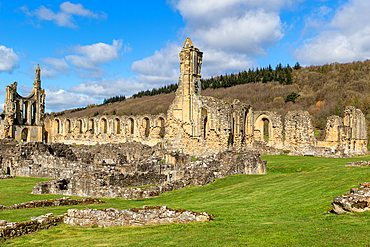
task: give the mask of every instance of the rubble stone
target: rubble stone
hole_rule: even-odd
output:
[[[214,216],[205,212],[201,213],[197,213],[192,211],[188,211],[181,209],[176,210],[168,208],[165,206],[143,206],[143,208],[133,208],[125,210],[120,210],[112,208],[101,210],[87,208],[83,210],[75,209],[69,209],[67,214],[64,218],[64,222],[73,226],[80,226],[87,227],[96,225],[100,227],[125,226],[157,225],[161,224],[176,223],[186,224],[192,222],[201,222],[213,220]]]
[[[6,206],[0,205],[0,211],[8,210],[21,209],[29,208],[48,207],[62,206],[69,205],[83,205],[94,204],[109,203],[106,201],[102,201],[98,199],[93,198],[71,199],[68,197],[65,197],[61,198],[53,199],[38,201],[34,201],[17,204],[9,206]]]
[[[333,201],[332,203],[333,211],[338,214],[341,214],[345,212],[355,212],[360,213],[365,211],[370,210],[370,183],[366,182],[367,183],[362,183],[360,184],[360,188],[352,188],[350,192],[344,195],[337,196]]]

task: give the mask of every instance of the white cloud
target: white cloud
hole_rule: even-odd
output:
[[[103,12],[99,14],[83,7],[81,4],[75,4],[68,2],[64,2],[59,6],[60,10],[56,12],[42,5],[33,11],[29,11],[29,9],[27,5],[22,6],[20,9],[27,15],[31,17],[36,16],[40,20],[54,21],[58,26],[73,28],[75,28],[78,26],[74,22],[74,16],[78,16],[97,19],[100,18],[106,18],[106,14]]]
[[[4,103],[0,103],[0,112],[3,112],[4,108],[5,103],[4,105]]]
[[[326,23],[325,30],[321,31],[318,35],[311,39],[307,39],[302,46],[295,50],[295,55],[298,60],[308,65],[311,64],[319,64],[335,62],[350,62],[356,60],[361,60],[370,59],[370,17],[368,13],[370,12],[370,2],[366,0],[352,0],[338,8],[334,16],[331,21]]]
[[[220,48],[224,50],[232,51],[250,55],[259,55],[264,54],[264,50],[267,46],[275,44],[278,41],[283,37],[281,24],[279,15],[276,13],[268,13],[262,10],[256,11],[248,11],[241,18],[231,17],[222,19],[217,25],[200,29],[195,29],[193,32],[194,37],[198,37],[206,46],[213,48]]]
[[[107,98],[118,95],[131,95],[138,92],[138,91],[145,90],[152,86],[149,84],[141,83],[134,80],[119,79],[115,80],[111,80],[87,81],[82,83],[76,86],[71,87],[69,91],[77,93],[81,93],[97,98]]]
[[[227,73],[232,73],[230,72],[236,73],[240,71],[248,70],[249,68],[258,66],[257,62],[253,59],[244,54],[226,52],[222,50],[218,49],[219,50],[213,49],[205,49],[204,54],[202,68],[202,72],[203,78],[209,78],[212,76],[219,75]]]
[[[13,48],[8,48],[3,45],[0,45],[0,72],[2,72],[6,71],[11,72],[15,69],[19,67],[18,63],[18,56],[13,50]]]
[[[65,2],[60,5],[60,9],[62,13],[66,13],[78,16],[82,16],[94,18],[99,18],[99,15],[90,10],[86,9],[80,4],[73,4],[68,1],[66,2]]]
[[[52,111],[59,111],[70,108],[73,108],[81,106],[85,106],[91,104],[96,104],[100,102],[98,100],[82,94],[78,94],[60,89],[58,89],[54,90],[50,88],[45,90],[46,97],[45,101],[46,107]]]
[[[122,47],[122,40],[113,40],[113,44],[111,45],[103,43],[98,43],[90,45],[82,46],[77,46],[73,48],[74,52],[82,55],[67,55],[65,58],[66,60],[76,67],[80,77],[85,78],[89,78],[93,77],[95,78],[99,78],[105,74],[105,70],[99,67],[104,64],[108,64],[112,60],[119,60],[121,54],[119,52]]]
[[[204,52],[202,73],[204,77],[208,77],[231,72],[237,72],[248,69],[253,66],[258,66],[255,60],[250,57],[258,55],[264,55],[266,48],[277,43],[283,36],[283,26],[279,16],[279,12],[282,8],[293,5],[293,1],[289,0],[276,1],[272,0],[261,1],[257,0],[170,0],[169,3],[174,9],[179,11],[183,18],[186,25],[182,32],[192,39],[196,47],[198,47]],[[135,79],[141,84],[149,84],[156,87],[172,83],[177,83],[179,74],[179,58],[178,54],[181,50],[183,44],[173,42],[168,44],[163,48],[156,51],[153,55],[134,62],[131,67],[131,70],[136,73]]]
[[[269,0],[264,1],[254,0],[181,0],[177,1],[172,1],[171,5],[182,15],[186,24],[184,31],[187,35],[198,40],[206,46],[213,49],[221,49],[249,55],[263,55],[268,46],[276,44],[283,36],[283,29],[278,12],[284,7],[292,5],[293,1],[287,0],[283,1]]]
[[[43,63],[42,70],[42,77],[49,78],[49,79],[56,78],[57,73],[61,73],[69,75],[70,69],[69,65],[67,63],[64,58],[59,59],[50,57],[46,57],[46,58],[41,59]]]
[[[179,69],[179,64],[180,60],[178,55],[182,48],[179,44],[175,43],[168,43],[165,47],[158,51],[155,51],[155,54],[149,57],[133,62],[131,68],[132,71],[139,74],[135,77],[139,83],[153,85],[150,87],[153,87],[177,83],[178,77],[180,72]]]
[[[150,88],[171,84],[176,84],[180,73],[179,66],[180,60],[178,55],[182,48],[180,44],[173,42],[174,43],[169,43],[163,48],[155,52],[155,55],[134,62],[131,67],[132,71],[139,74],[134,78],[141,84],[148,84]],[[257,63],[247,55],[233,52],[227,52],[221,49],[204,48],[204,51],[202,48],[203,45],[199,42],[199,46],[197,45],[203,53],[203,61],[201,74],[205,78],[226,73],[242,71],[254,66],[257,66]]]

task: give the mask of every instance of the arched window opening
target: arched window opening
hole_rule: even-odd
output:
[[[208,131],[207,126],[208,114],[207,109],[203,108],[201,111],[201,117],[203,134],[203,138],[206,138],[207,137],[207,133]]]
[[[100,132],[106,134],[107,132],[107,120],[104,118],[102,118],[101,121],[101,128]]]
[[[164,138],[165,134],[165,125],[164,120],[161,116],[159,119],[160,132],[159,135],[161,138]]]
[[[145,130],[145,136],[148,137],[149,137],[150,133],[150,120],[148,118],[144,118]]]
[[[82,124],[82,120],[78,120],[79,132],[80,133],[82,133],[82,129],[83,125]]]
[[[244,122],[244,129],[243,127],[244,131],[244,134],[248,134],[248,111],[245,111]]]
[[[21,142],[27,142],[28,140],[28,138],[29,132],[27,128],[26,128],[22,130],[21,135]]]
[[[55,119],[54,124],[54,129],[55,129],[57,134],[60,134],[60,127],[59,120],[57,119]]]
[[[20,120],[21,120],[20,115],[21,114],[20,111],[20,102],[18,101],[17,100],[15,104],[16,108],[15,122],[19,124],[22,124]]]
[[[263,139],[266,141],[270,140],[269,139],[269,120],[265,118],[264,120],[263,118]]]
[[[29,115],[28,117],[29,102],[25,101],[27,102],[24,102],[23,111],[23,123],[26,124],[27,124],[27,123],[29,119],[28,120]]]
[[[134,121],[131,117],[129,120],[129,124],[130,134],[132,134],[133,136],[134,132]]]
[[[233,146],[234,142],[234,129],[235,121],[234,117],[232,118],[231,129],[228,140],[228,146],[231,147]]]
[[[66,132],[69,133],[71,133],[71,123],[69,119],[67,119],[65,123]]]
[[[264,114],[261,115],[255,119],[254,126],[254,136],[255,140],[262,141],[260,142],[265,142],[269,140],[271,136],[270,129],[271,123],[269,118],[268,115]]]
[[[31,125],[33,125],[36,121],[36,103],[33,103],[31,107]]]
[[[94,133],[94,121],[95,120],[91,119],[89,121],[89,130],[91,130],[91,133]]]
[[[115,132],[116,134],[120,134],[121,133],[120,130],[120,121],[117,117],[114,122]]]

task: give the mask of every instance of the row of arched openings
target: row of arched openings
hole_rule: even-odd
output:
[[[164,120],[161,116],[158,120],[158,124],[160,127],[160,131],[159,135],[163,138],[165,134],[165,122]],[[150,132],[150,122],[149,118],[145,117],[143,123],[145,130],[145,136],[149,138]],[[100,121],[100,133],[102,133],[106,134],[108,129],[107,125],[107,120],[103,117]],[[116,119],[114,119],[113,129],[114,133],[119,134],[121,133],[120,121],[117,117]],[[128,124],[129,134],[133,135],[135,132],[135,122],[133,118],[129,118]],[[55,124],[54,128],[56,129],[56,133],[60,134],[61,132],[61,128],[60,121],[59,119],[55,119],[54,124]],[[67,133],[71,133],[71,122],[68,118],[65,122],[65,130]],[[91,119],[89,120],[88,129],[90,129],[94,134],[94,121],[95,120]],[[82,120],[78,120],[77,122],[78,129],[79,127],[79,132],[82,133],[83,125],[83,124]]]

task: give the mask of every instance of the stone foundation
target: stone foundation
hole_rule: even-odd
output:
[[[29,208],[48,207],[62,206],[69,205],[82,205],[95,204],[108,203],[107,201],[103,201],[93,198],[71,199],[68,197],[64,197],[62,198],[53,199],[38,201],[34,201],[17,204],[10,206],[6,206],[0,205],[0,211],[8,210],[21,209]]]
[[[20,222],[14,222],[8,223],[4,220],[0,220],[0,238],[5,240],[16,237],[31,233],[36,232],[42,229],[48,229],[53,226],[55,226],[63,222],[64,215],[54,216],[52,212],[48,214],[37,217],[32,217],[30,221]]]
[[[165,206],[145,206],[141,209],[135,208],[124,210],[120,210],[113,208],[101,210],[93,209],[86,209],[82,210],[76,209],[69,209],[67,214],[64,218],[64,222],[73,226],[80,226],[87,227],[96,225],[100,227],[125,226],[131,226],[154,225],[173,223],[179,223],[183,224],[193,222],[203,222],[212,220],[214,216],[205,212],[203,213],[198,213],[181,209],[176,210],[168,208]]]
[[[3,174],[5,175],[0,175],[0,180],[5,179],[12,179],[16,177],[13,175]]]
[[[189,185],[200,186],[211,183],[217,178],[222,178],[229,175],[242,174],[266,174],[266,161],[262,160],[259,152],[246,151],[238,153],[233,151],[223,152],[210,156],[193,158],[188,155],[176,152],[164,152],[157,149],[158,156],[145,156],[136,160],[132,160],[130,164],[90,165],[71,166],[65,165],[63,174],[67,174],[62,178],[56,179],[36,184],[32,192],[34,194],[53,194],[73,196],[136,199],[153,197],[165,192],[180,189]]]
[[[353,162],[349,162],[344,166],[347,167],[359,167],[366,166],[370,166],[370,161],[357,161]]]

